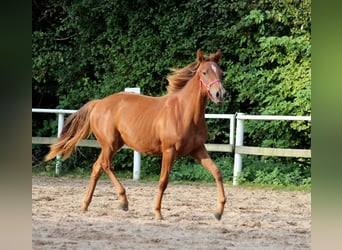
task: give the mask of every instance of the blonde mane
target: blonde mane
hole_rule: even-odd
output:
[[[193,78],[201,62],[197,60],[196,61],[189,64],[186,67],[178,69],[174,68],[171,69],[171,73],[167,76],[168,83],[167,89],[168,93],[173,93],[178,91],[182,89],[187,83],[191,78]],[[211,54],[210,56],[203,56],[203,61],[214,61],[215,59],[215,54]]]

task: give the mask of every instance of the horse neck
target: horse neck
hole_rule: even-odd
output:
[[[204,121],[205,110],[206,108],[207,98],[206,94],[202,92],[201,85],[200,86],[199,76],[196,74],[186,85],[183,89],[179,94],[182,95],[182,107],[184,111],[185,116],[190,118],[194,123],[194,124],[198,124],[200,121]]]

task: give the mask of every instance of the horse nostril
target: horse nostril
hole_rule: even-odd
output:
[[[218,91],[216,94],[216,98],[218,98],[219,100],[220,94]]]
[[[225,99],[226,97],[227,92],[225,91],[223,91],[222,98]]]

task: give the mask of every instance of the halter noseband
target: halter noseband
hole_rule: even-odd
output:
[[[213,85],[217,83],[221,83],[221,80],[220,79],[216,79],[211,82],[207,84],[204,81],[204,79],[203,81],[201,77],[200,80],[201,86],[204,85],[206,87],[208,95],[212,101],[214,101],[213,98],[212,94],[210,93],[210,89]]]

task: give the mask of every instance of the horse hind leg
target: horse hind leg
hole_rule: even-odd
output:
[[[104,171],[109,177],[113,183],[117,190],[117,193],[119,197],[119,208],[120,208],[125,211],[128,211],[128,200],[126,195],[126,191],[125,189],[112,171],[111,164],[110,164],[103,166],[103,168]]]
[[[80,211],[87,211],[89,205],[92,199],[93,193],[95,189],[96,184],[102,173],[105,172],[109,177],[113,183],[117,190],[118,196],[119,196],[120,206],[119,206],[122,210],[127,211],[128,209],[128,202],[125,189],[116,177],[112,171],[111,166],[111,160],[116,150],[110,150],[111,147],[105,148],[103,147],[101,152],[97,160],[93,166],[92,174],[91,175],[88,190],[84,198],[82,207]]]
[[[97,182],[101,175],[103,171],[100,164],[96,161],[93,166],[89,184],[87,192],[83,200],[83,203],[81,209],[82,212],[86,212],[88,209],[88,207],[91,202],[93,195]]]
[[[102,162],[101,166],[103,171],[106,173],[113,183],[116,189],[117,189],[117,193],[119,197],[119,206],[122,210],[127,211],[128,209],[128,200],[126,195],[126,191],[125,189],[117,178],[114,173],[114,168],[112,167],[111,160],[116,151],[123,145],[123,143],[119,143],[119,145],[116,145],[115,149],[111,150],[112,147],[103,147],[102,151],[99,157],[99,158],[103,160],[100,162]]]

